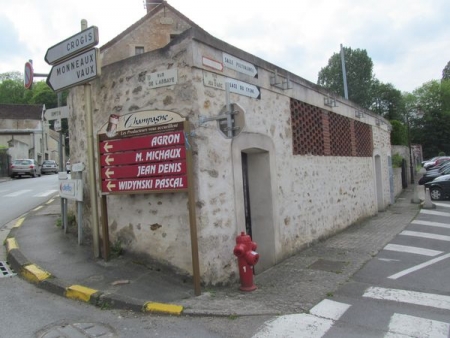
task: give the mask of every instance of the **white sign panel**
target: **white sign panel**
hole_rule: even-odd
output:
[[[221,72],[223,71],[223,65],[221,62],[211,59],[207,57],[203,56],[202,59],[202,64],[206,66],[217,70]]]
[[[151,88],[155,88],[173,85],[177,83],[177,69],[170,69],[168,70],[152,73],[149,75],[147,75],[147,80],[150,87]]]
[[[69,38],[49,48],[45,56],[45,60],[48,64],[53,65],[58,62],[87,49],[93,47],[98,44],[99,40],[98,28],[96,26],[92,26]]]
[[[74,172],[79,172],[84,171],[85,167],[84,163],[80,163],[82,162],[78,163],[73,163],[71,166],[71,171]]]
[[[241,73],[246,74],[252,77],[257,77],[258,73],[257,68],[252,64],[246,61],[237,58],[231,55],[224,53],[223,54],[223,63],[226,67],[234,70]]]
[[[69,116],[69,110],[68,106],[65,106],[61,107],[49,109],[46,109],[44,115],[45,119],[49,121],[50,120],[54,120],[64,118],[68,118]]]
[[[216,74],[204,71],[203,73],[204,81],[204,86],[212,87],[217,89],[226,90],[226,83],[230,83],[230,92],[245,96],[251,97],[256,99],[260,99],[260,91],[258,86],[257,86],[233,79],[224,77]]]
[[[54,130],[58,132],[61,131],[61,118],[60,120],[59,118],[55,120],[54,125]]]
[[[100,68],[98,62],[98,49],[94,48],[90,50],[61,63],[53,66],[47,79],[47,83],[54,91],[58,91],[88,82],[100,75]]]
[[[83,195],[82,180],[80,179],[68,179],[64,180],[60,180],[60,197],[63,198],[79,201],[83,201]]]

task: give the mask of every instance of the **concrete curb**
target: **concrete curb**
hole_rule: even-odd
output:
[[[159,303],[148,301],[140,301],[126,297],[109,294],[80,285],[72,285],[59,279],[30,261],[20,251],[19,246],[14,237],[8,237],[6,241],[7,258],[11,267],[16,273],[27,281],[38,286],[40,288],[57,295],[70,299],[84,302],[102,308],[112,309],[131,310],[137,312],[145,312],[180,316],[183,314],[184,306],[173,304]],[[10,235],[15,234],[11,230]]]

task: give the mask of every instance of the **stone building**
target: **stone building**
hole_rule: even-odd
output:
[[[233,281],[238,277],[236,258],[232,255],[236,236],[243,231],[251,232],[253,240],[257,242],[260,261],[255,267],[255,273],[262,272],[317,240],[334,234],[357,222],[386,208],[393,200],[392,170],[389,166],[391,152],[389,123],[381,117],[294,74],[213,37],[168,4],[164,2],[149,9],[146,16],[101,48],[103,64],[101,77],[91,83],[94,131],[100,131],[111,115],[123,116],[139,111],[171,111],[188,120],[190,127],[189,143],[192,148],[195,204],[201,280],[205,283],[217,284]],[[109,240],[119,243],[128,251],[146,255],[186,273],[193,273],[189,229],[188,196],[184,193],[107,195]],[[85,131],[84,92],[83,87],[75,87],[68,96],[71,161],[88,163]],[[241,118],[238,136],[230,137],[213,118],[227,111],[227,99],[239,112],[235,119]],[[85,227],[90,228],[90,204],[85,202]],[[96,169],[100,172],[99,149],[96,149]],[[85,197],[90,194],[85,186]]]
[[[45,110],[45,105],[4,104],[0,104],[0,145],[9,148],[8,153],[13,159],[20,158],[31,158],[37,160],[39,164],[45,159],[57,159],[58,155],[58,147],[59,143],[58,134],[48,128],[48,124],[44,122],[43,114]]]

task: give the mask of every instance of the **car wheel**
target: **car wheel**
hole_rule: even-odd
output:
[[[438,200],[442,199],[442,192],[440,188],[434,187],[430,189],[430,196],[432,200]]]
[[[36,171],[33,171],[32,175],[30,175],[34,178],[36,178],[37,174],[36,176]]]

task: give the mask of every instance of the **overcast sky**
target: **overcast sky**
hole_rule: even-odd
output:
[[[411,92],[427,81],[441,78],[442,71],[450,59],[450,0],[281,0],[277,1],[259,0],[168,0],[169,4],[214,36],[310,81],[316,83],[318,73],[332,55],[339,52],[340,44],[353,49],[365,49],[373,62],[375,75],[381,82],[393,84],[398,90]],[[80,21],[85,18],[89,24],[99,27],[100,46],[112,39],[146,14],[142,0],[0,0],[0,73],[15,71],[23,72],[25,62],[32,58],[35,73],[49,73],[50,67],[43,61],[47,49],[80,31]]]

